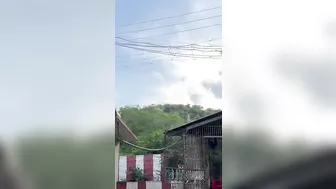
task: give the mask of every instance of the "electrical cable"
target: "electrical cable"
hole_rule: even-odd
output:
[[[138,30],[128,31],[115,34],[117,35],[123,35],[131,33],[136,33],[146,31],[158,29],[169,27],[185,24],[196,22],[202,21],[215,18],[221,17],[223,15],[215,15],[217,16],[213,16],[199,19],[189,21],[181,22],[181,23],[165,25],[156,27],[148,28]]]
[[[145,47],[162,48],[176,49],[187,50],[199,50],[197,49],[210,50],[208,49],[213,50],[220,49],[223,47],[219,46],[200,46],[191,44],[189,45],[182,45],[178,46],[172,45],[161,45],[150,43],[124,43],[116,42],[117,46],[119,44],[132,46]]]
[[[174,55],[200,57],[205,57],[214,56],[212,55],[203,55],[205,54],[199,55],[192,54],[174,53],[169,50],[176,49],[180,50],[199,51],[204,53],[207,52],[221,52],[222,48],[223,47],[217,46],[198,46],[194,44],[186,45],[175,46],[169,45],[170,46],[164,45],[158,45],[151,43],[146,42],[140,43],[142,42],[131,43],[124,43],[116,42],[115,44],[118,46],[129,48],[137,50],[147,51],[147,52],[163,54],[168,55]],[[153,50],[151,49],[141,48],[139,47],[163,48],[167,48],[169,51],[169,53],[161,51]],[[130,41],[132,42],[132,40],[125,39],[123,38],[119,38],[126,41]]]
[[[204,46],[208,46],[206,45],[199,45],[202,44],[209,42],[220,40],[223,38],[219,37],[217,38],[215,38],[208,40],[195,43],[181,42],[181,44],[186,44],[184,45],[180,45],[183,46],[193,45]],[[131,42],[133,42],[132,40],[126,39],[119,37],[117,38],[120,39]],[[132,57],[134,57],[138,56],[142,56],[145,54],[143,53],[134,54],[137,55]],[[117,56],[116,59],[121,59],[125,57],[122,56]],[[145,43],[151,44],[153,43],[143,42]],[[130,56],[127,56],[127,58],[130,58],[130,57]],[[162,57],[160,56],[155,56],[158,57]],[[132,58],[131,56],[131,58],[134,59],[136,58]],[[137,43],[142,43],[140,42],[139,42]]]
[[[171,60],[165,59],[164,58],[151,60],[143,61],[135,63],[128,63],[120,64],[120,63],[115,65],[116,67],[123,68],[134,68],[132,67],[147,65],[160,64],[160,63],[156,61],[159,61],[172,62],[176,60],[181,60],[179,61],[186,60],[184,61],[191,60],[195,60],[199,58],[185,57],[173,57]],[[144,58],[144,59],[160,57],[162,56],[156,56],[154,57],[148,57]],[[216,59],[213,60],[220,60],[220,58]]]
[[[124,142],[124,143],[134,147],[140,149],[148,151],[161,151],[169,148],[176,145],[177,144],[183,140],[183,138],[181,138],[181,139],[177,141],[172,144],[162,148],[154,149],[147,148],[143,147],[137,145],[121,139],[119,137],[118,140],[122,141],[120,142]]]
[[[151,50],[142,48],[133,47],[122,45],[117,45],[119,46],[132,49],[137,50],[159,54],[174,56],[184,57],[199,58],[213,59],[217,59],[221,58],[221,55],[216,58],[216,55],[204,55],[188,54],[176,53],[159,51],[155,50]],[[220,52],[219,50],[218,52]]]
[[[139,47],[150,48],[148,47],[155,48],[162,48],[172,50],[189,51],[196,51],[206,53],[222,51],[220,50],[223,48],[219,47],[208,47],[210,48],[204,47],[196,47],[198,46],[192,47],[185,47],[167,46],[162,46],[144,45],[137,44],[119,43],[117,41],[116,45],[119,46],[135,47]]]
[[[129,42],[131,43],[127,43],[117,42],[115,43],[121,44],[134,46],[147,47],[166,48],[173,49],[192,50],[206,49],[217,50],[222,48],[222,46],[217,46],[203,45],[199,45],[205,42],[196,43],[192,43],[183,45],[166,45],[156,44],[148,42],[139,42],[119,37],[116,39],[118,39]],[[213,40],[208,40],[204,42],[215,41]]]
[[[130,26],[142,24],[153,22],[162,21],[160,20],[165,20],[178,17],[182,17],[183,16],[195,14],[208,11],[217,9],[221,9],[221,7],[212,7],[214,8],[210,8],[197,11],[193,12],[186,13],[172,16],[166,17],[150,20],[138,22],[137,23],[121,25],[117,26],[117,28],[127,27]]]
[[[198,30],[212,27],[220,26],[223,24],[219,23],[221,24],[216,24],[204,26],[196,28],[186,29],[188,30],[182,30],[175,32],[164,33],[155,35],[148,36],[144,37],[134,38],[131,40],[145,39],[161,36],[174,34],[186,32]],[[117,37],[119,37],[118,35]]]

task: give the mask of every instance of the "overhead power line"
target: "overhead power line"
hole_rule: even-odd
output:
[[[166,55],[173,56],[183,57],[198,58],[213,59],[217,59],[221,58],[221,55],[213,55],[191,54],[187,54],[171,52],[167,52],[155,50],[148,49],[135,47],[123,45],[117,45],[119,46],[136,50],[139,50],[153,53]],[[219,50],[218,52],[220,52]]]
[[[210,8],[197,11],[193,12],[186,13],[172,16],[160,18],[151,20],[143,21],[135,23],[122,25],[117,26],[117,28],[126,27],[136,25],[148,23],[155,22],[163,20],[171,19],[172,18],[181,17],[183,16],[195,14],[208,11],[217,9],[221,9],[221,7],[212,7],[214,8]]]
[[[208,52],[220,51],[222,48],[219,46],[199,46],[195,45],[185,46],[171,46],[157,45],[141,44],[123,43],[116,42],[115,44],[119,46],[135,47],[150,48],[162,49],[173,50],[180,50],[191,51]]]
[[[152,30],[165,28],[179,25],[191,23],[207,20],[215,18],[218,18],[222,16],[223,15],[218,15],[214,16],[203,18],[198,19],[189,21],[181,22],[176,24],[172,24],[160,26],[156,27],[148,28],[137,30],[128,31],[119,33],[115,34],[117,35],[122,35],[132,33],[136,33],[145,31],[149,31]]]
[[[134,42],[131,40],[126,39],[122,38],[117,38],[126,41],[125,43],[116,41],[115,45],[136,50],[141,50],[141,51],[153,53],[166,55],[173,56],[185,57],[202,58],[214,58],[219,55],[213,53],[216,53],[221,52],[222,48],[221,46],[199,46],[195,44],[183,45],[176,45],[178,46],[170,45],[160,45],[147,42]],[[184,51],[200,52],[203,54],[198,54],[182,53],[180,53]],[[161,50],[163,49],[167,50],[165,51]],[[175,51],[177,50],[178,52]]]
[[[195,45],[202,46],[206,47],[210,45],[200,45],[202,44],[209,43],[207,42],[217,41],[223,39],[220,37],[217,38],[215,38],[199,42],[193,43],[185,42],[181,42],[180,41],[179,46],[186,46]],[[124,56],[126,57],[121,56],[117,56],[116,59],[128,58],[128,59],[133,57],[133,60],[136,56],[142,56],[146,54],[143,53],[138,53],[133,55],[136,55],[134,56]],[[135,41],[119,37],[115,37],[118,39],[124,40],[130,42],[135,42]],[[136,43],[142,43],[151,44],[153,43],[145,42],[138,42]],[[162,56],[154,56],[156,57],[152,57],[150,58],[160,57]],[[147,57],[139,57],[142,59]],[[140,58],[138,57],[136,57],[138,58]]]
[[[157,44],[149,42],[141,42],[127,39],[119,37],[115,37],[118,39],[128,42],[128,43],[117,42],[115,43],[131,45],[135,46],[148,47],[168,48],[176,48],[180,49],[187,48],[191,48],[196,49],[194,48],[210,49],[214,49],[221,48],[221,46],[215,46],[203,45],[199,45],[202,43],[195,43],[180,45],[167,45]],[[211,40],[206,41],[207,42]]]
[[[192,31],[199,30],[207,28],[216,27],[216,26],[220,26],[223,24],[212,24],[214,25],[210,25],[194,28],[189,29],[185,30],[182,30],[174,32],[163,33],[161,34],[154,35],[143,37],[136,38],[132,38],[132,40],[146,39],[160,36],[169,35],[174,34],[187,32]],[[118,35],[117,37],[119,37]]]
[[[181,139],[168,146],[161,148],[154,149],[143,147],[137,145],[121,139],[118,139],[123,142],[124,142],[124,143],[139,149],[147,151],[160,151],[165,150],[174,146],[180,142],[182,141],[182,137]]]
[[[188,42],[179,42],[178,45],[174,45],[177,46],[182,46],[197,45],[203,44],[207,42],[216,41],[222,39],[221,37],[217,37],[215,38],[211,38],[211,39],[199,42],[192,43]],[[116,37],[116,39],[119,39],[125,41],[134,43],[147,44],[154,44],[150,42],[141,41],[137,41],[129,39],[128,39],[121,37]],[[160,45],[162,44],[158,44],[156,45]],[[208,45],[204,45],[202,46],[206,46]]]

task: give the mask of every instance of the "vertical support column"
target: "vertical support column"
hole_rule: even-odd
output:
[[[116,118],[115,123],[115,160],[114,164],[115,174],[115,181],[114,185],[116,189],[117,188],[117,184],[119,180],[119,152],[120,148],[119,133],[119,122],[116,114],[115,116],[115,120]]]
[[[116,122],[115,129],[116,129],[115,132],[115,137],[116,137],[115,141],[119,141],[120,133],[119,128],[120,128],[119,124],[120,124],[118,120],[117,115],[116,117],[115,124]]]
[[[187,140],[186,137],[186,133],[183,133],[183,137],[182,135],[183,139],[183,168],[182,166],[183,172],[182,170],[183,177],[182,182],[183,180],[183,188],[186,189],[187,189],[186,186],[187,186],[186,183],[186,177],[185,179],[186,173],[186,169],[187,165],[186,160],[187,162],[186,146],[187,141],[185,140]]]
[[[206,140],[203,136],[202,138],[202,147],[203,163],[204,179],[203,183],[204,185],[204,189],[206,189],[210,188],[210,179],[211,181],[210,174],[210,164],[209,160],[210,156],[209,150],[207,150],[208,148],[207,138]]]
[[[166,182],[168,181],[167,176],[167,169],[168,165],[167,158],[167,149],[165,149],[163,152],[162,156],[162,160],[161,164],[162,168],[161,173],[161,180],[162,182]],[[166,147],[167,145],[167,138],[166,131],[164,131],[164,146]]]

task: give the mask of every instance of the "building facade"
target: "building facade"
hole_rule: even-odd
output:
[[[115,180],[117,184],[118,178],[118,174],[119,162],[119,158],[120,142],[123,141],[131,142],[135,142],[138,140],[134,133],[132,132],[122,120],[119,114],[115,110],[115,170]],[[115,185],[115,189],[117,186],[118,185]]]

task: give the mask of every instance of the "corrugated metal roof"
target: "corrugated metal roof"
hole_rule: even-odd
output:
[[[222,117],[222,111],[218,111],[218,112],[212,114],[196,120],[185,124],[178,127],[170,130],[165,133],[168,135],[177,135],[182,133],[191,128],[199,127],[200,126],[204,125],[209,122],[220,121],[221,123]]]

